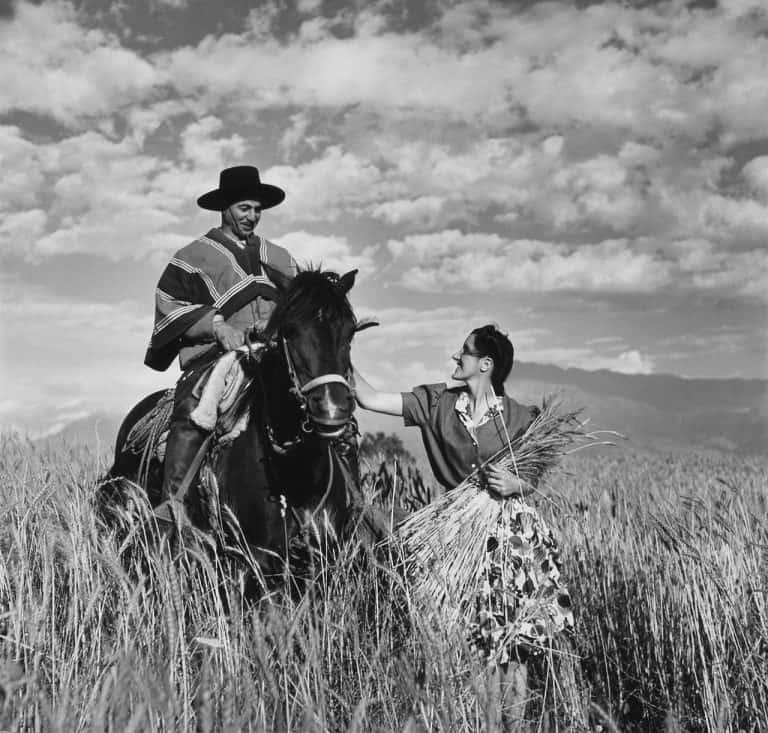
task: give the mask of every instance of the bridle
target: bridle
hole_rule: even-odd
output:
[[[351,366],[347,371],[347,376],[334,373],[325,374],[311,379],[302,385],[299,379],[295,364],[288,347],[287,339],[283,336],[279,336],[280,343],[291,383],[290,392],[296,400],[301,414],[300,429],[294,438],[284,441],[277,441],[270,419],[266,420],[266,432],[272,448],[277,453],[283,455],[301,443],[305,437],[316,432],[316,424],[338,428],[330,432],[317,433],[326,439],[333,439],[342,436],[352,418],[323,418],[312,416],[309,407],[307,396],[314,389],[325,384],[342,384],[352,393],[353,389],[350,383],[351,373]]]

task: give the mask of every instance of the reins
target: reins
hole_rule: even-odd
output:
[[[314,521],[316,516],[323,506],[327,501],[332,489],[335,476],[333,455],[330,443],[327,447],[328,467],[328,478],[325,490],[320,500],[313,510],[309,514],[309,520],[302,520],[296,509],[293,505],[288,505],[295,520],[299,526],[303,528],[308,523]]]

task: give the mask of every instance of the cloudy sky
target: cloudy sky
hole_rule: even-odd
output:
[[[179,371],[153,372],[141,363],[152,324],[154,286],[167,259],[179,247],[217,223],[216,215],[196,208],[195,197],[216,186],[221,167],[244,163],[258,164],[264,180],[287,189],[287,201],[264,215],[259,232],[290,249],[297,259],[361,272],[352,297],[359,316],[378,315],[382,326],[359,335],[354,352],[358,365],[381,387],[398,389],[449,375],[448,357],[470,328],[492,320],[510,333],[520,360],[642,373],[663,372],[699,377],[768,377],[766,346],[768,274],[768,18],[763,0],[708,2],[496,2],[492,0],[256,1],[155,0],[0,2],[0,424],[40,432],[92,411],[123,412],[147,392],[173,383]]]

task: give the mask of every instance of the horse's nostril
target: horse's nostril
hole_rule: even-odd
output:
[[[347,419],[355,409],[355,398],[345,386],[331,383],[320,388],[307,396],[307,408],[314,417],[329,417],[333,419]]]

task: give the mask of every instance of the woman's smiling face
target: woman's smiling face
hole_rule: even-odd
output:
[[[464,381],[475,375],[480,373],[480,364],[484,356],[479,353],[475,347],[475,338],[474,334],[469,334],[461,348],[452,355],[452,359],[456,362],[456,366],[451,377],[455,380]]]

